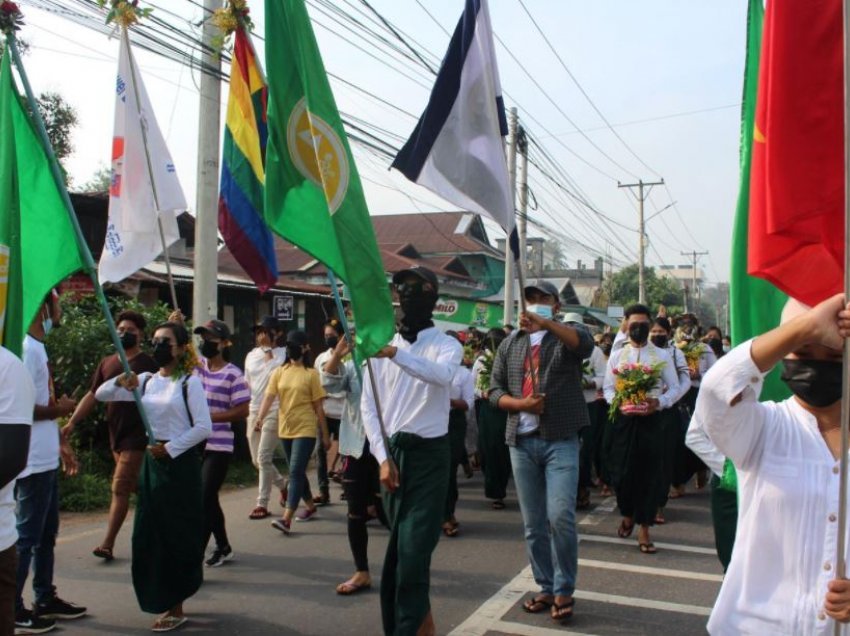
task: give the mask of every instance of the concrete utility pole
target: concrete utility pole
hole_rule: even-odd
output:
[[[698,258],[701,256],[708,255],[708,251],[700,252],[695,251],[687,252],[682,251],[680,255],[690,257],[692,260],[692,278],[691,295],[693,307],[691,309],[693,312],[696,308],[696,303],[698,295],[697,290],[697,282],[696,269]]]
[[[526,133],[521,124],[518,128],[518,142],[519,164],[517,172],[519,201],[518,230],[518,234],[520,250],[520,265],[523,277],[527,277],[528,273],[527,260],[527,219],[528,197],[528,142]]]
[[[213,54],[212,41],[219,31],[209,18],[215,10],[222,6],[222,0],[204,0],[205,17],[202,29],[202,38],[205,48],[201,50],[203,70],[200,81],[198,154],[197,173],[194,275],[192,317],[194,323],[198,324],[217,318],[218,310],[217,302],[218,238],[217,218],[218,214],[218,188],[220,149],[219,143],[220,119],[221,79],[213,74],[220,72],[221,60]]]
[[[659,182],[644,182],[640,179],[638,183],[624,184],[618,183],[618,188],[638,188],[638,194],[636,195],[639,205],[639,229],[638,270],[639,302],[646,303],[645,292],[644,272],[645,252],[646,246],[645,233],[644,204],[650,193],[653,186],[665,184],[662,178]]]
[[[504,324],[514,325],[514,263],[510,248],[510,236],[507,236],[505,246],[505,288],[504,311]],[[516,107],[512,107],[509,112],[508,124],[510,141],[508,147],[507,162],[512,188],[512,201],[516,201],[517,159],[518,116]]]

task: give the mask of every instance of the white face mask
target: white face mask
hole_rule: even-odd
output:
[[[544,304],[533,304],[526,307],[527,311],[535,314],[545,319],[551,319],[553,315],[553,310],[552,306]]]

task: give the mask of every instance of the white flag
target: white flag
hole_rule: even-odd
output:
[[[185,211],[187,206],[170,154],[158,126],[143,83],[132,55],[128,36],[125,30],[121,42],[116,90],[116,103],[112,155],[112,171],[108,220],[105,244],[99,263],[99,282],[119,282],[150,263],[164,251],[157,220],[161,218],[166,246],[170,246],[180,238],[175,213]]]
[[[507,131],[487,0],[466,0],[464,12],[456,28],[436,79],[427,107],[411,136],[392,164],[408,178],[462,208],[490,217],[502,226],[510,237],[511,248],[517,256],[513,197],[502,140]]]

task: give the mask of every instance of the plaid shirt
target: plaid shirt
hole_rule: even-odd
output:
[[[550,332],[546,333],[540,345],[539,380],[539,392],[545,395],[543,412],[540,416],[540,435],[544,440],[553,441],[574,437],[580,429],[590,424],[587,407],[581,385],[583,359],[590,356],[594,346],[592,337],[585,328],[577,327],[579,346],[572,351]],[[491,375],[489,400],[494,407],[498,407],[498,401],[504,395],[521,398],[525,364],[529,342],[528,334],[519,330],[509,336],[500,346],[496,354]],[[520,413],[509,413],[506,432],[506,444],[515,447]]]

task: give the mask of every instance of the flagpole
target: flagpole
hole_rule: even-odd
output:
[[[843,366],[841,416],[841,440],[838,529],[836,566],[835,571],[837,580],[846,578],[846,540],[847,518],[848,464],[848,452],[850,448],[850,431],[847,427],[850,423],[850,340],[845,339],[843,346]],[[844,174],[845,178],[844,197],[844,220],[845,238],[844,261],[844,303],[850,298],[850,250],[845,242],[850,235],[850,99],[850,64],[847,57],[850,50],[847,40],[850,30],[850,0],[843,0],[843,70],[844,92]],[[843,625],[836,620],[834,630],[835,636],[840,636]]]
[[[383,416],[383,412],[376,382],[371,362],[371,358],[366,358],[366,362],[369,373],[371,386],[375,402],[380,431],[384,445],[387,450],[387,460],[390,464],[391,468],[391,472],[397,473],[397,469],[389,451],[389,443]],[[339,317],[344,329],[346,339],[353,345],[354,341],[351,335],[338,289],[337,279],[333,271],[327,267],[329,281]],[[362,373],[359,365],[355,364],[355,369],[362,388]]]
[[[86,272],[91,279],[108,328],[109,333],[125,373],[129,375],[131,370],[118,334],[108,303],[97,275],[97,269],[82,233],[79,222],[70,199],[59,164],[50,141],[27,75],[21,60],[14,32],[9,32],[6,37],[7,45],[22,82],[35,127],[50,165],[52,174],[74,230],[78,246],[85,265]],[[137,387],[132,392],[150,444],[155,444],[156,440],[141,401],[140,391]]]
[[[145,122],[141,122],[141,129],[146,162],[154,199],[158,228],[162,246],[172,303],[175,310],[179,310],[179,305],[177,299],[170,258],[167,247],[160,212],[158,193],[148,146],[147,131]],[[141,118],[141,105],[138,87],[138,80],[135,63],[132,53],[127,27],[122,25],[122,38],[127,51],[138,117]]]

